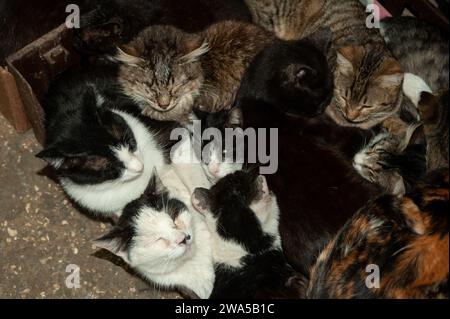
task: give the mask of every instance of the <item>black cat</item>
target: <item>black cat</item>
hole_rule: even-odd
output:
[[[216,263],[215,270],[216,276],[213,290],[210,298],[297,298],[301,297],[305,290],[303,277],[297,275],[292,267],[288,265],[282,251],[278,227],[279,211],[276,198],[273,193],[269,191],[265,178],[253,172],[238,171],[223,178],[209,190],[202,188],[197,188],[192,197],[192,201],[197,210],[204,215],[212,235],[213,256]]]

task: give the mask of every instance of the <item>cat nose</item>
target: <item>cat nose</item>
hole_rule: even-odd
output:
[[[220,169],[219,170],[219,165],[215,164],[217,165],[210,165],[209,170],[212,176],[213,175],[215,177],[219,177]]]
[[[187,234],[185,234],[182,238],[182,239],[178,241],[178,244],[181,245],[189,244],[191,240],[191,235]]]
[[[128,164],[128,169],[133,172],[138,173],[142,172],[144,167],[143,163],[138,159],[137,158],[133,158]]]
[[[354,110],[350,110],[346,112],[347,119],[351,121],[353,121],[357,119],[359,117],[360,113],[358,111]]]
[[[170,97],[166,95],[161,95],[163,96],[159,96],[157,100],[158,101],[158,105],[163,109],[166,109],[170,104]]]

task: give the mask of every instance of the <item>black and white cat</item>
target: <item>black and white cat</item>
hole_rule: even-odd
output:
[[[237,147],[242,147],[237,142],[239,138],[244,137],[242,131],[235,131],[236,141],[232,148],[227,147],[226,134],[226,130],[239,128],[242,124],[242,118],[238,111],[221,111],[214,113],[207,113],[196,109],[190,116],[191,120],[200,122],[201,128],[197,134],[201,134],[201,140],[191,126],[192,139],[193,143],[198,143],[200,147],[193,147],[196,157],[201,163],[203,170],[212,185],[227,175],[243,169],[244,165],[244,161],[236,156]]]
[[[88,72],[76,73],[63,76],[53,84],[44,103],[46,116],[46,138],[45,149],[37,155],[48,162],[55,170],[63,188],[72,199],[83,207],[95,213],[108,217],[119,216],[125,205],[137,198],[144,192],[154,169],[161,173],[170,167],[169,149],[177,141],[171,141],[169,136],[172,129],[180,126],[176,122],[159,122],[145,118],[131,111],[136,109],[133,102],[120,94],[113,76],[109,76],[110,68],[99,68]],[[175,187],[179,181],[171,174],[167,174],[168,183]],[[201,174],[189,188],[206,185],[196,181],[201,179]],[[192,177],[192,169],[185,172]],[[195,169],[195,164],[188,167]],[[189,194],[185,198],[190,201]]]
[[[201,298],[208,298],[212,292],[215,277],[212,257],[210,233],[203,218],[196,212],[191,212],[184,203],[172,196],[155,173],[152,177],[144,194],[139,198],[126,206],[122,215],[117,224],[112,231],[94,242],[98,247],[106,249],[120,257],[146,279],[163,288],[179,288]]]
[[[286,297],[299,297],[301,292],[292,284],[297,282],[295,272],[287,263],[282,252],[280,235],[278,229],[279,211],[276,198],[269,190],[265,178],[252,172],[238,171],[223,178],[209,190],[202,188],[197,188],[192,195],[192,201],[195,208],[204,215],[212,237],[211,243],[213,256],[215,264],[216,279],[211,298],[239,298]]]

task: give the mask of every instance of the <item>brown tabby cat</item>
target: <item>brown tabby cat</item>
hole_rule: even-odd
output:
[[[215,112],[232,106],[242,76],[247,66],[251,61],[273,38],[271,34],[259,27],[251,24],[230,21],[226,21],[212,25],[203,32],[191,34],[170,26],[151,26],[140,33],[133,41],[119,49],[113,59],[120,62],[119,73],[119,80],[125,93],[136,100],[142,109],[143,114],[158,120],[184,120],[193,109],[194,105],[207,112]]]
[[[402,102],[401,86],[403,78],[403,73],[400,64],[395,60],[387,49],[382,38],[377,29],[369,29],[366,25],[366,17],[363,6],[356,0],[245,0],[251,11],[254,21],[268,30],[272,31],[279,37],[286,40],[297,39],[308,35],[322,27],[330,27],[333,33],[333,47],[328,56],[330,64],[335,66],[335,96],[326,112],[340,125],[367,128],[375,126],[398,111]],[[337,63],[335,63],[336,56],[337,49]]]
[[[429,173],[426,180],[406,196],[402,198],[386,195],[381,197],[365,206],[348,222],[322,252],[313,268],[307,294],[308,298],[448,298],[449,250],[449,176],[448,168]],[[379,287],[367,285],[368,281],[373,284],[377,282],[367,278],[374,270],[367,270],[368,265],[379,267]]]

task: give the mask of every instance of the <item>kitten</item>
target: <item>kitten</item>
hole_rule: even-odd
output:
[[[339,126],[326,114],[319,115],[322,105],[327,103],[332,95],[332,88],[320,95],[323,100],[308,99],[305,95],[312,90],[311,95],[315,96],[316,86],[309,86],[310,77],[302,78],[302,86],[312,88],[304,94],[302,89],[297,100],[296,116],[286,115],[283,99],[259,99],[258,96],[272,96],[269,91],[265,93],[262,89],[283,91],[281,82],[272,82],[272,75],[284,69],[279,66],[284,62],[276,54],[275,50],[273,57],[260,59],[256,58],[248,70],[252,75],[245,75],[235,104],[241,108],[244,128],[278,128],[278,169],[275,174],[266,176],[270,188],[277,196],[280,207],[280,233],[282,237],[283,249],[289,263],[298,271],[307,276],[320,251],[345,222],[372,197],[380,193],[379,187],[363,179],[352,167],[352,158],[365,142],[373,137],[373,132],[354,127]],[[302,65],[317,72],[316,78],[321,80],[317,85],[319,91],[326,87],[331,73],[330,69],[326,64],[324,45],[311,47],[310,43],[306,42],[301,54],[292,63]],[[253,81],[259,73],[260,79]],[[259,85],[267,82],[266,86]],[[302,46],[302,42],[296,44]]]
[[[205,216],[208,226],[213,234],[212,240],[213,252],[215,263],[216,281],[210,298],[260,298],[268,294],[272,297],[298,297],[300,292],[296,290],[296,285],[290,286],[294,282],[295,272],[287,263],[283,255],[278,227],[279,210],[275,196],[269,191],[265,178],[253,173],[240,171],[226,176],[222,179],[209,190],[199,188],[194,191],[192,201],[197,210]]]
[[[398,196],[402,196],[424,176],[426,172],[425,144],[417,143],[413,137],[415,131],[420,129],[420,123],[408,127],[404,133],[400,135],[394,135],[387,132],[383,132],[377,135],[354,156],[353,165],[357,172],[366,179],[373,183],[380,185],[387,193]]]
[[[388,18],[381,21],[381,27],[380,31],[393,55],[397,58],[405,72],[415,74],[424,80],[433,92],[435,92],[449,87],[449,50],[448,37],[438,29],[424,22],[412,17],[398,17],[394,18]]]
[[[326,27],[331,28],[333,34],[332,49],[327,52],[329,63],[334,72],[335,90],[333,99],[326,111],[328,115],[341,125],[359,127],[365,129],[373,127],[399,111],[402,99],[401,88],[403,77],[403,72],[399,63],[395,60],[387,49],[382,38],[375,28],[367,28],[365,11],[362,5],[356,0],[345,0],[337,2],[332,0],[263,0],[246,0],[255,22],[272,31],[280,38],[286,40],[296,39],[307,36],[321,28]]]
[[[212,292],[215,278],[210,243],[210,234],[204,222],[198,213],[191,213],[184,203],[173,197],[160,181],[158,176],[154,173],[146,190],[142,196],[126,206],[122,215],[114,229],[104,236],[94,241],[97,246],[108,250],[121,258],[147,280],[161,287],[170,289],[175,288],[186,289],[201,298],[208,298]]]
[[[179,28],[187,32],[200,32],[210,25],[223,20],[232,20],[250,22],[251,18],[247,8],[241,0],[185,0],[181,2],[176,0],[135,0],[131,1],[121,0],[96,1],[97,7],[93,11],[85,13],[81,16],[79,29],[74,29],[75,36],[74,43],[79,52],[88,55],[106,53],[113,53],[116,47],[131,41],[140,32],[150,25],[171,25]]]
[[[239,106],[249,100],[256,100],[262,104],[270,104],[282,111],[294,115],[301,115],[312,116],[323,113],[324,109],[332,97],[332,76],[322,52],[326,51],[330,43],[330,33],[328,29],[323,29],[302,40],[292,41],[286,41],[276,40],[257,55],[245,72],[238,94],[234,108],[230,110],[225,110],[215,113],[207,113],[195,109],[196,118],[202,121],[202,134],[210,128],[218,128],[222,134],[222,139],[216,139],[212,142],[202,140],[201,149],[204,153],[197,156],[202,159],[202,165],[210,181],[215,182],[226,175],[243,168],[245,164],[245,158],[238,158],[237,149],[241,148],[246,154],[247,150],[245,145],[239,144],[239,137],[243,141],[243,131],[233,131],[237,135],[233,149],[226,149],[225,130],[240,128],[243,124],[243,118]],[[277,125],[276,118],[264,118],[264,111],[254,117],[261,121],[272,121],[273,125]],[[245,83],[252,83],[246,86]]]
[[[256,26],[248,24],[230,21],[225,21],[211,26],[203,32],[197,33],[187,33],[170,26],[152,26],[144,30],[132,41],[119,49],[112,59],[120,63],[119,80],[125,93],[136,101],[139,105],[143,114],[158,120],[170,120],[185,121],[195,105],[208,113],[231,107],[243,73],[247,66],[254,57],[272,38],[269,34]]]
[[[448,222],[449,200],[448,168],[430,173],[426,180],[419,185],[405,197],[400,197],[385,195],[369,203],[356,214],[338,233],[322,252],[313,268],[307,294],[308,298],[443,298],[448,298],[449,250],[449,227]],[[366,283],[374,284],[373,269],[368,272],[367,265],[376,265],[380,271],[379,287],[371,288]]]
[[[109,217],[120,214],[121,210],[131,201],[139,197],[144,191],[154,168],[162,169],[169,161],[166,148],[166,135],[175,124],[168,123],[163,127],[153,121],[149,128],[137,115],[125,111],[130,107],[135,108],[133,102],[117,94],[113,78],[107,76],[107,69],[100,68],[89,72],[76,72],[63,75],[53,83],[44,101],[46,134],[45,147],[37,156],[48,162],[54,169],[63,188],[72,199],[83,207],[95,213]]]
[[[297,115],[315,116],[323,113],[332,98],[333,82],[332,74],[329,70],[329,65],[322,52],[328,52],[331,43],[331,34],[330,29],[322,29],[300,40],[292,41],[276,40],[257,55],[244,74],[243,83],[252,83],[252,86],[241,85],[237,99],[236,107],[240,107],[239,103],[243,103],[247,99],[255,100],[279,107],[281,112]],[[260,67],[264,65],[268,67]]]
[[[237,147],[231,149],[226,144],[226,130],[239,128],[242,123],[242,115],[238,112],[225,110],[215,113],[209,113],[198,110],[194,110],[193,118],[201,123],[201,135],[208,139],[195,140],[198,146],[193,149],[196,151],[196,157],[200,160],[202,168],[206,175],[209,181],[213,184],[227,175],[242,169],[244,164],[243,158],[241,159],[237,158]],[[219,130],[222,135],[218,136],[212,133],[209,136],[210,129]],[[235,131],[236,139],[243,138],[243,131]],[[194,136],[198,132],[192,132]]]

